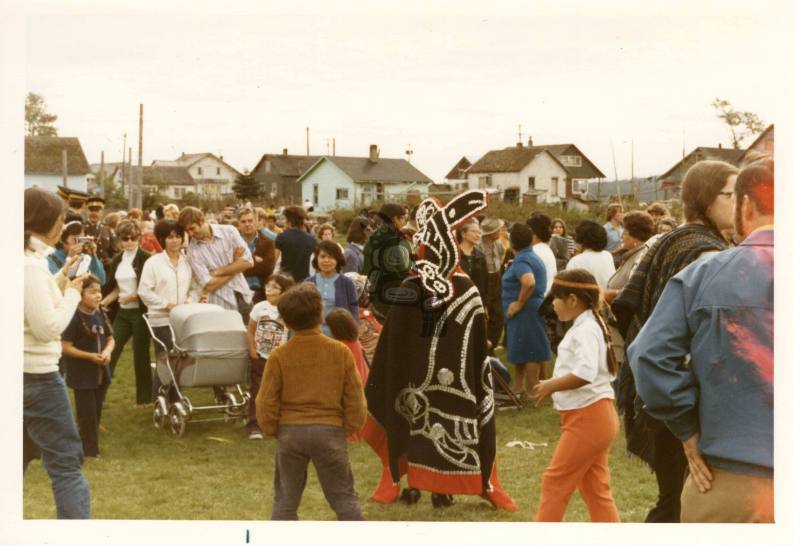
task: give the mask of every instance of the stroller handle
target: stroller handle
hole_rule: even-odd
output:
[[[154,318],[153,313],[149,312],[143,314],[144,321],[147,326],[150,333],[151,337],[157,344],[161,346],[164,352],[169,352],[165,344],[154,334],[153,327],[150,321]],[[166,325],[169,329],[171,337],[173,341],[173,346],[176,347],[175,342],[175,334],[171,325],[168,321]]]

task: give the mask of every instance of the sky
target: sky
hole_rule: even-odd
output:
[[[310,128],[310,152],[316,155],[330,152],[325,142],[335,138],[337,155],[367,156],[370,143],[379,145],[382,157],[404,158],[410,146],[412,163],[438,182],[463,155],[474,161],[488,151],[516,144],[520,124],[523,141],[538,144],[575,143],[609,179],[662,174],[695,146],[730,146],[727,130],[710,105],[716,97],[727,99],[738,109],[756,112],[768,125],[780,117],[785,99],[786,61],[794,37],[782,27],[792,23],[784,2],[757,6],[742,2],[673,2],[670,10],[621,2],[602,9],[588,2],[543,3],[535,9],[519,4],[491,11],[484,5],[443,3],[428,9],[418,3],[400,13],[369,9],[365,3],[316,4],[317,8],[224,10],[217,4],[178,3],[173,10],[146,2],[135,11],[119,2],[99,4],[83,1],[69,11],[49,3],[36,2],[25,18],[25,88],[44,97],[61,136],[78,136],[90,163],[121,160],[124,133],[137,161],[138,105],[144,103],[144,164],[189,153],[216,152],[238,170],[252,169],[263,153],[306,153],[306,127]]]

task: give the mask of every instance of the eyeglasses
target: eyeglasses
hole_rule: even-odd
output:
[[[719,195],[722,195],[729,198],[733,196],[734,192],[732,191],[723,191],[719,192]]]
[[[120,238],[121,241],[126,242],[133,241],[137,241],[138,239],[138,237],[130,236],[125,236]]]

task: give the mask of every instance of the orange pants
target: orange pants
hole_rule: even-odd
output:
[[[608,450],[619,429],[619,421],[612,399],[602,399],[586,407],[561,412],[561,434],[553,456],[542,478],[541,497],[535,520],[545,522],[561,521],[574,491],[578,489],[586,502],[592,522],[620,522],[619,515],[611,492],[608,462]]]

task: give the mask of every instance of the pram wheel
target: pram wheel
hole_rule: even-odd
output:
[[[159,429],[163,428],[165,424],[166,416],[163,410],[159,401],[156,401],[153,411],[153,424],[155,428]]]
[[[179,437],[182,436],[185,431],[186,419],[185,411],[181,402],[178,402],[173,405],[169,412],[170,428],[173,434]]]
[[[228,421],[229,419],[233,419],[239,416],[239,409],[234,394],[230,392],[226,392],[223,397],[222,401],[225,407],[224,406],[225,421]]]

